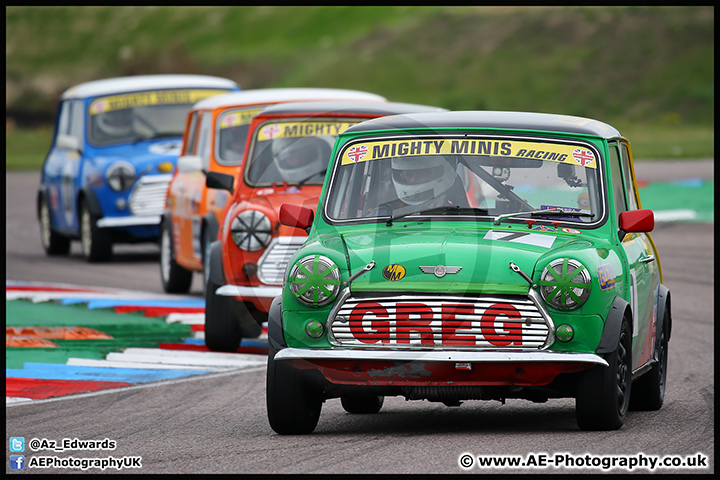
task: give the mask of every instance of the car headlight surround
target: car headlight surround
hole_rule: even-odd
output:
[[[135,181],[137,176],[135,167],[131,163],[123,161],[119,161],[112,164],[106,171],[106,180],[111,189],[118,192],[122,192],[131,188]]]
[[[341,283],[340,270],[337,264],[325,256],[316,254],[304,257],[294,264],[289,274],[288,281],[292,294],[301,302],[314,307],[320,307],[328,304],[335,300],[339,292]]]
[[[233,241],[240,249],[248,251],[255,251],[263,249],[269,244],[272,238],[272,226],[268,217],[263,213],[257,210],[244,210],[237,215],[232,221],[230,228],[230,234]]]
[[[560,310],[571,310],[579,307],[584,304],[591,292],[591,278],[588,270],[583,264],[576,260],[568,258],[559,258],[552,261],[543,269],[538,284],[540,293],[545,302],[551,306]]]

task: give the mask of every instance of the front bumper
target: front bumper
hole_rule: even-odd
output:
[[[255,287],[251,286],[238,286],[230,284],[226,284],[216,290],[216,295],[242,297],[247,297],[274,298],[277,296],[282,294],[282,287],[266,286],[259,286]]]
[[[103,217],[97,221],[97,227],[102,228],[124,227],[133,226],[155,226],[160,224],[161,220],[161,215],[154,215],[138,216],[132,215],[134,216],[118,217]]]
[[[579,372],[597,365],[608,366],[607,362],[599,355],[583,353],[563,353],[543,351],[501,351],[409,351],[387,350],[321,349],[311,350],[285,347],[274,356],[275,361],[287,361],[294,367],[300,369],[318,370],[332,384],[380,386],[482,386],[508,385],[537,386],[546,385],[553,381],[558,374]]]

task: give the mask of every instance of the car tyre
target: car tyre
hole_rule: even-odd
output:
[[[70,252],[71,242],[70,238],[59,235],[53,230],[51,214],[49,206],[44,196],[40,201],[39,217],[41,237],[43,247],[47,255],[66,255]]]
[[[668,354],[668,335],[665,329],[669,323],[669,313],[666,308],[664,321],[659,344],[658,358],[658,362],[654,363],[650,370],[634,383],[632,387],[632,394],[629,407],[633,410],[644,411],[651,411],[660,409],[663,406],[666,382]]]
[[[625,318],[622,323],[617,348],[605,357],[609,364],[607,367],[597,366],[581,374],[576,401],[576,407],[577,423],[582,430],[617,430],[623,425],[629,405],[631,385],[631,358],[632,334],[629,321]]]
[[[374,414],[380,411],[384,402],[384,396],[376,395],[362,395],[357,394],[353,395],[347,395],[341,396],[341,403],[345,411],[352,414]]]
[[[160,230],[160,266],[162,286],[165,292],[170,293],[187,293],[191,289],[193,272],[182,267],[175,261],[172,237],[172,229],[169,220],[162,222]]]
[[[82,201],[80,207],[80,237],[83,256],[90,263],[105,261],[109,260],[112,255],[112,239],[109,232],[97,226],[98,217],[91,213],[86,201]]]
[[[208,348],[213,351],[226,352],[234,352],[238,350],[242,337],[242,333],[240,321],[237,315],[237,303],[234,298],[227,296],[216,295],[216,291],[220,286],[208,280],[205,287],[205,297],[206,301],[205,310],[205,343]]]
[[[268,357],[268,361],[266,385],[266,403],[268,418],[271,428],[277,433],[283,435],[289,435],[308,434],[313,432],[318,423],[323,401],[321,394],[308,380],[305,372],[292,367],[286,362],[275,360],[276,350],[271,347]]]

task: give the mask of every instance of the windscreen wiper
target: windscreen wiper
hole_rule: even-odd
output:
[[[488,214],[488,210],[479,208],[454,206],[445,206],[443,207],[437,207],[421,211],[407,213],[396,217],[391,214],[386,223],[387,226],[391,226],[393,222],[409,216],[416,215],[446,214],[450,213],[458,215],[472,215],[479,216]]]
[[[496,216],[493,220],[493,224],[498,225],[502,219],[525,215],[530,215],[534,217],[543,216],[564,216],[587,217],[595,217],[595,214],[589,213],[558,209],[547,209],[543,210],[537,210],[509,213]]]

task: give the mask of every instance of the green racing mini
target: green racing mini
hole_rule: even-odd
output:
[[[317,210],[285,203],[280,209],[280,223],[308,231],[309,237],[289,261],[281,295],[273,300],[268,321],[267,413],[271,427],[279,434],[308,434],[316,428],[324,401],[338,397],[348,413],[378,413],[386,396],[403,396],[409,400],[427,400],[455,407],[466,400],[524,399],[537,402],[566,397],[575,398],[577,423],[582,430],[614,430],[623,426],[628,410],[659,410],[664,400],[671,321],[669,290],[663,284],[658,253],[648,232],[654,230],[654,214],[640,205],[629,142],[612,126],[592,119],[539,113],[466,111],[399,115],[369,120],[350,127],[337,138]]]

